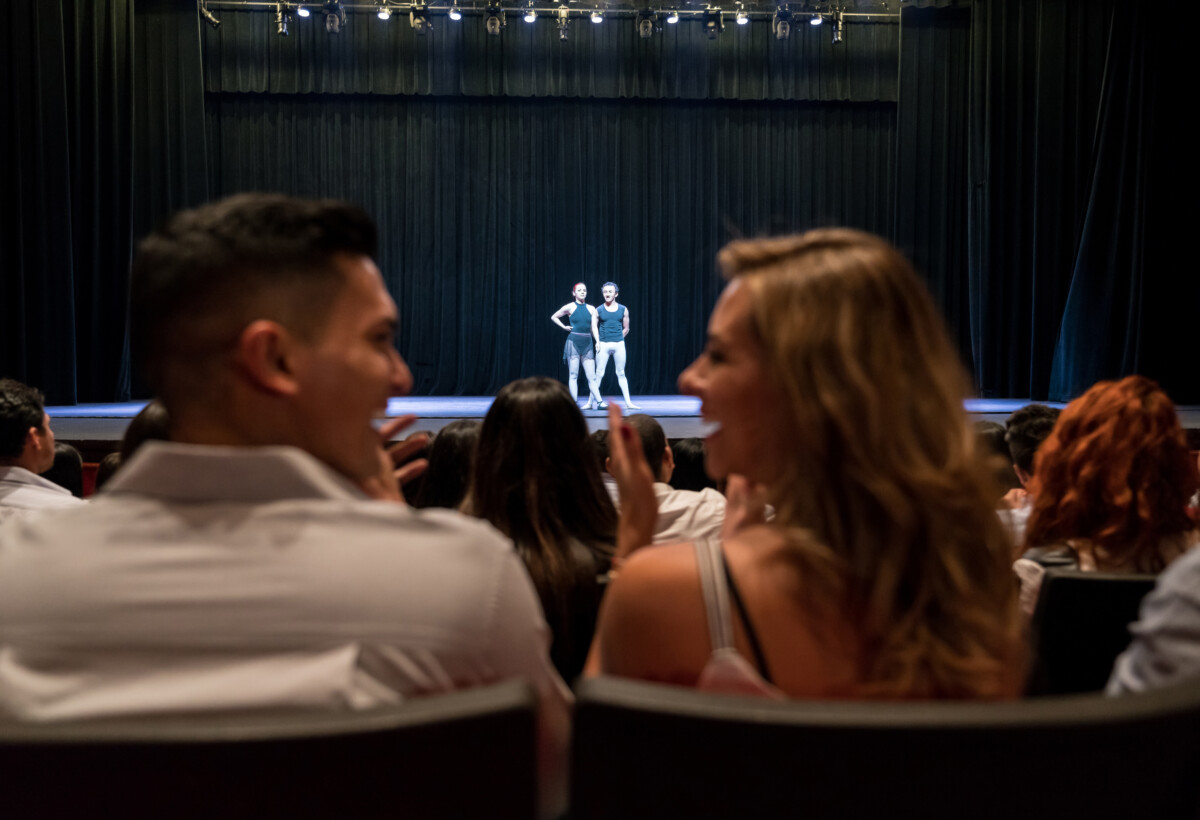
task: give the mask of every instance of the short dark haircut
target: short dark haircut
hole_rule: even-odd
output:
[[[661,480],[662,465],[667,444],[665,435],[662,426],[652,417],[645,414],[634,414],[625,418],[626,422],[637,431],[642,444],[644,454],[656,482]]]
[[[44,396],[37,390],[12,379],[0,379],[0,459],[15,459],[20,457],[24,449],[25,440],[30,428],[41,428],[45,417]]]
[[[122,458],[120,452],[113,452],[104,456],[99,463],[96,471],[93,490],[96,492],[100,491],[116,473],[122,464]]]
[[[1062,410],[1041,404],[1031,404],[1019,409],[1009,416],[1007,420],[1005,437],[1013,463],[1024,472],[1032,474],[1034,457],[1038,449],[1054,428]]]
[[[590,436],[598,467],[602,473],[607,472],[606,462],[608,453],[608,429],[601,428],[592,432]]]
[[[154,399],[147,403],[132,419],[123,436],[119,452],[122,462],[127,462],[145,441],[158,440],[169,440],[169,414],[160,400]]]
[[[72,445],[62,442],[56,442],[54,462],[50,469],[41,474],[42,478],[50,481],[70,491],[73,496],[83,499],[83,465],[81,453]]]
[[[708,488],[716,488],[717,484],[705,471],[705,452],[703,439],[696,437],[690,437],[676,441],[672,446],[675,468],[670,483],[675,489],[698,491]]]
[[[606,287],[612,287],[616,293],[619,293],[619,286],[615,282],[609,281],[602,284],[601,290]]]
[[[269,193],[244,193],[175,214],[139,244],[132,268],[131,293],[131,343],[135,359],[144,366],[150,385],[166,399],[165,381],[180,364],[203,362],[218,352],[212,346],[231,344],[247,322],[257,318],[278,318],[299,335],[319,333],[331,302],[342,283],[342,274],[333,261],[338,253],[376,258],[378,240],[376,225],[360,208],[333,200],[310,200]],[[264,311],[263,315],[249,315],[254,310]]]

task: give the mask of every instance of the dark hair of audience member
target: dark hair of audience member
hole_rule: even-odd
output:
[[[599,470],[603,473],[607,472],[606,463],[608,455],[608,429],[599,429],[591,432],[590,437]]]
[[[122,463],[122,458],[120,452],[113,452],[104,456],[99,463],[97,469],[94,482],[94,491],[99,492],[117,472]]]
[[[1041,404],[1030,404],[1019,409],[1010,415],[1006,422],[1005,438],[1012,463],[1026,474],[1032,474],[1034,469],[1034,457],[1038,449],[1053,429],[1061,413],[1060,409]]]
[[[176,396],[194,396],[213,380],[206,379],[251,319],[271,319],[285,325],[290,331],[313,339],[323,331],[331,305],[344,281],[339,267],[332,261],[340,254],[376,257],[378,233],[372,220],[359,208],[333,200],[301,200],[278,194],[246,193],[176,214],[139,244],[131,270],[131,344],[135,361],[142,365],[152,387],[169,410]]]
[[[405,441],[420,436],[427,436],[428,440],[420,449],[412,453],[405,459],[394,466],[399,467],[421,459],[428,459],[435,436],[431,431],[414,431],[405,437]],[[422,493],[428,471],[424,471],[408,481],[400,488],[405,499],[417,499]]]
[[[853,230],[829,229],[789,237],[731,242],[717,255],[724,276],[739,283],[749,296],[751,331],[762,345],[767,373],[783,394],[787,435],[777,437],[783,471],[768,487],[768,500],[775,508],[774,525],[788,533],[794,559],[803,572],[811,607],[821,603],[846,613],[858,634],[868,666],[862,673],[863,694],[890,697],[997,697],[1012,691],[1022,656],[1016,585],[1011,576],[1011,545],[993,508],[992,485],[962,407],[971,385],[927,290],[905,258],[883,239]]]
[[[1186,509],[1190,498],[1196,491],[1200,480],[1173,403],[1154,381],[1141,376],[1130,376],[1118,381],[1101,381],[1068,405],[1038,452],[1034,462],[1033,505],[1026,531],[1027,546],[1042,546],[1076,540],[1086,540],[1099,569],[1117,569],[1156,574],[1187,546],[1195,526]]]
[[[16,459],[20,457],[24,449],[26,438],[31,427],[41,429],[45,419],[44,397],[39,391],[15,380],[7,379],[0,379],[0,459]]]
[[[159,400],[155,399],[147,403],[132,419],[123,436],[120,450],[121,462],[125,463],[144,442],[151,440],[170,440],[169,415],[164,405]]]
[[[980,444],[980,453],[993,477],[995,486],[993,500],[998,502],[1005,493],[1022,485],[1013,470],[1011,458],[1005,438],[1005,429],[1003,425],[990,421],[978,421],[973,425]]]
[[[428,467],[424,474],[420,492],[414,497],[413,506],[420,508],[442,508],[457,509],[461,504],[468,490],[481,424],[478,420],[458,420],[443,427],[433,439],[429,447]]]
[[[625,418],[625,422],[636,430],[640,439],[644,455],[656,482],[660,481],[660,477],[667,443],[664,432],[660,424],[650,416],[646,414],[633,414]]]
[[[463,510],[490,523],[513,540],[528,569],[554,636],[550,656],[566,680],[572,680],[582,669],[594,627],[598,599],[597,574],[607,571],[612,554],[618,517],[602,481],[584,417],[562,382],[543,377],[531,377],[509,383],[498,393],[482,424],[471,485]]]
[[[74,446],[63,442],[56,442],[54,464],[49,470],[40,475],[46,479],[68,490],[77,498],[83,498],[83,467],[82,456]]]
[[[699,491],[705,488],[716,488],[717,484],[705,471],[705,454],[703,438],[691,437],[676,441],[672,446],[675,468],[669,483],[674,489],[683,490]]]

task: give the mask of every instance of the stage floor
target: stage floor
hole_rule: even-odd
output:
[[[56,436],[65,441],[78,442],[119,440],[131,418],[145,405],[143,401],[134,402],[47,407],[47,411],[52,418]],[[465,418],[483,418],[494,398],[489,396],[466,396],[462,397],[405,397],[390,399],[387,415],[391,417],[411,413],[420,417],[415,429],[434,431],[455,420]],[[703,428],[699,415],[699,400],[691,397],[672,395],[633,396],[641,411],[658,419],[669,439],[703,435]],[[965,403],[966,410],[976,419],[1003,422],[1011,412],[1029,403],[1026,399],[972,399]],[[1200,428],[1200,407],[1179,407],[1183,427],[1192,430]],[[585,411],[590,430],[607,427],[606,411]]]

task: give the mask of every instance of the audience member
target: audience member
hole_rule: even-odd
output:
[[[491,523],[514,541],[539,594],[546,617],[555,635],[550,655],[564,679],[572,680],[582,669],[594,629],[600,590],[597,577],[609,570],[616,525],[616,513],[601,481],[584,417],[563,383],[544,377],[531,377],[510,383],[498,393],[483,421],[466,511]]]
[[[458,509],[466,494],[470,481],[481,424],[475,420],[458,420],[445,426],[437,433],[429,447],[428,467],[424,474],[420,490],[414,501],[414,506],[421,508],[439,508]]]
[[[1020,488],[1008,491],[1000,505],[999,516],[1009,531],[1015,545],[1022,545],[1025,540],[1025,531],[1032,506],[1028,488],[1032,478],[1035,453],[1050,434],[1061,412],[1058,408],[1040,404],[1029,404],[1011,414],[1007,420],[1004,435],[1012,466],[1012,472],[1019,482]]]
[[[72,445],[62,442],[56,442],[55,447],[54,462],[51,468],[42,474],[42,477],[69,491],[76,498],[83,499],[83,461],[80,452]]]
[[[660,424],[649,415],[636,414],[625,418],[626,423],[638,433],[645,458],[655,479],[653,489],[657,504],[657,516],[651,543],[660,544],[719,537],[724,521],[726,499],[711,487],[698,491],[674,489],[669,482],[675,467],[673,453]]]
[[[668,482],[677,490],[701,491],[707,488],[717,489],[717,482],[708,475],[705,468],[705,453],[703,439],[696,437],[691,437],[678,440],[672,448],[675,468]]]
[[[94,482],[93,492],[99,492],[109,482],[116,473],[122,462],[122,457],[120,452],[113,452],[105,455],[98,464]]]
[[[373,427],[389,396],[411,388],[411,373],[393,345],[397,312],[374,262],[377,228],[363,212],[349,205],[266,194],[244,194],[178,214],[138,246],[130,288],[134,348],[170,418],[171,442],[147,442],[92,503],[22,527],[0,526],[0,710],[18,718],[40,720],[289,707],[359,709],[509,678],[528,678],[541,694],[544,762],[561,756],[569,694],[548,661],[548,634],[533,586],[510,544],[490,527],[447,510],[419,511],[366,496],[399,499],[398,482],[382,444],[412,418]],[[562,780],[546,769],[541,782],[552,791]],[[43,424],[28,431],[28,439],[50,438]]]
[[[590,438],[598,468],[601,472],[602,481],[615,507],[619,502],[618,491],[615,480],[607,470],[608,446],[608,429],[598,429],[591,433]]]
[[[119,453],[121,463],[128,462],[138,448],[147,441],[159,440],[164,441],[170,440],[170,421],[168,412],[161,401],[154,399],[147,403],[133,418],[124,433]]]
[[[722,690],[802,697],[995,698],[1016,696],[1023,678],[1023,653],[1015,587],[1007,570],[1010,547],[988,496],[989,481],[962,408],[968,382],[927,291],[906,261],[882,239],[851,230],[820,230],[793,237],[731,243],[720,252],[718,263],[730,281],[712,313],[706,350],[680,377],[680,391],[700,397],[702,417],[716,428],[706,439],[708,473],[729,479],[725,539],[641,549],[626,560],[605,599],[588,670]],[[623,503],[617,541],[619,558],[649,541],[655,519],[651,471],[617,409],[611,409],[610,452]],[[771,524],[758,523],[766,501],[777,511]]]
[[[1022,609],[1032,614],[1046,563],[1073,566],[1083,570],[1156,574],[1197,542],[1198,534],[1186,508],[1200,481],[1195,460],[1191,457],[1174,405],[1154,381],[1141,376],[1130,376],[1118,381],[1099,382],[1066,407],[1036,456],[1031,484],[1032,506],[1027,527],[1025,547],[1030,548],[1013,567],[1022,581]]]
[[[974,425],[975,434],[979,439],[981,457],[985,459],[993,478],[994,485],[993,496],[995,503],[1000,504],[1010,491],[1019,489],[1021,485],[1013,469],[1013,465],[1005,437],[1005,426],[991,421],[977,421]]]
[[[1161,575],[1155,588],[1142,603],[1140,620],[1129,627],[1133,635],[1132,645],[1117,659],[1107,692],[1114,696],[1164,687],[1190,679],[1200,678],[1200,549],[1193,549],[1173,563]]]
[[[31,511],[64,508],[86,503],[66,489],[39,475],[53,468],[55,458],[55,438],[44,405],[44,398],[40,392],[12,379],[0,379],[0,522],[11,517],[24,516]]]

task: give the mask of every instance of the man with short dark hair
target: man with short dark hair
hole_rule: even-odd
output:
[[[652,542],[656,544],[673,543],[719,536],[724,523],[726,498],[714,489],[706,488],[699,491],[676,490],[668,483],[674,470],[674,457],[661,425],[651,416],[644,414],[633,414],[624,420],[638,432],[645,457],[655,478],[654,489],[658,504],[658,512]]]
[[[83,504],[67,490],[39,476],[53,467],[55,456],[55,439],[44,405],[44,398],[40,392],[12,379],[0,379],[0,521],[36,510],[59,509]]]
[[[131,293],[134,345],[169,416],[170,440],[146,442],[88,507],[18,531],[0,528],[0,710],[27,720],[290,707],[359,709],[510,678],[528,678],[541,695],[544,762],[561,753],[569,694],[548,660],[549,636],[534,589],[512,545],[487,524],[447,511],[418,511],[367,497],[402,499],[382,441],[413,421],[408,417],[375,430],[373,419],[386,411],[388,397],[409,391],[413,378],[393,344],[398,313],[375,264],[376,228],[367,215],[351,205],[264,194],[245,194],[178,214],[140,244],[133,266]]]
[[[1054,428],[1061,410],[1042,404],[1029,404],[1013,412],[1006,421],[1005,436],[1013,462],[1013,470],[1021,484],[1021,488],[1008,491],[1001,503],[1008,507],[1000,510],[998,514],[1010,533],[1016,546],[1024,542],[1026,526],[1031,509],[1031,501],[1027,489],[1033,474],[1036,451]]]

